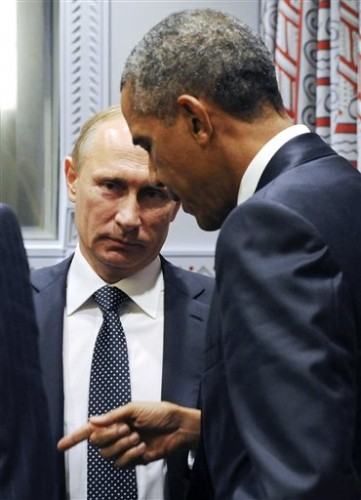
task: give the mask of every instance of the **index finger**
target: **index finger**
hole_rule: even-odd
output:
[[[72,433],[65,436],[60,439],[57,444],[58,451],[65,451],[69,449],[79,443],[85,440],[89,439],[90,436],[94,429],[94,427],[89,422]]]
[[[115,423],[127,423],[129,418],[136,416],[137,407],[134,403],[130,402],[125,405],[109,411],[109,412],[103,414],[90,417],[90,422],[98,426],[108,426]]]

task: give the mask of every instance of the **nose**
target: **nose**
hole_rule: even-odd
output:
[[[116,224],[121,228],[124,233],[128,233],[139,228],[141,224],[141,213],[139,205],[136,196],[129,195],[122,198],[119,202],[116,213],[115,218]]]
[[[167,187],[170,197],[173,201],[175,201],[179,202],[180,198],[168,188],[168,186],[163,183],[160,179],[157,172],[157,169],[149,154],[148,161],[148,166],[150,181],[153,185]]]
[[[152,184],[156,185],[160,183],[160,181],[157,174],[157,170],[155,164],[152,159],[150,155],[148,155],[148,167],[150,180]]]

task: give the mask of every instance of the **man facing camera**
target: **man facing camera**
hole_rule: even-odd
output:
[[[73,255],[57,265],[32,272],[35,303],[40,331],[40,350],[46,391],[49,399],[54,447],[62,435],[79,427],[89,416],[102,413],[130,401],[165,400],[193,408],[197,408],[200,377],[202,367],[204,334],[213,282],[210,278],[175,267],[159,255],[170,225],[179,210],[179,203],[172,200],[166,187],[153,185],[149,179],[147,154],[132,144],[131,136],[124,118],[117,107],[97,113],[84,124],[71,156],[65,159],[65,172],[69,198],[75,205],[75,221],[80,241]],[[145,467],[128,468],[125,473],[103,459],[91,444],[84,443],[66,453],[65,461],[59,453],[58,470],[58,487],[72,499],[134,498],[139,499],[184,499],[189,470],[187,461],[188,450]]]

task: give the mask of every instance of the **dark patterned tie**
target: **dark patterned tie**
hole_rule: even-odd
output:
[[[88,412],[89,416],[102,414],[127,403],[131,400],[131,394],[128,355],[125,334],[119,316],[119,309],[130,299],[127,295],[116,287],[105,286],[97,291],[94,295],[94,299],[98,304],[103,314],[103,322],[97,338],[94,350],[91,369]],[[101,457],[96,447],[88,443],[87,482],[87,500],[112,500],[116,499],[131,500],[137,500],[137,489],[135,471],[134,467],[120,469]]]

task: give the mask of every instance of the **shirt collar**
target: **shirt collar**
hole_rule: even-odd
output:
[[[245,201],[254,194],[261,176],[267,165],[276,152],[287,142],[291,139],[299,135],[310,132],[309,128],[302,124],[298,124],[289,127],[280,132],[267,142],[258,152],[252,160],[246,170],[241,181],[238,196],[238,205]]]
[[[161,265],[159,255],[156,259],[143,269],[129,277],[123,279],[111,286],[116,286],[122,290],[147,314],[156,319],[160,295],[164,289],[163,276],[161,270]],[[67,290],[66,313],[68,316],[72,314],[92,297],[96,290],[108,284],[99,277],[86,260],[82,254],[78,244],[77,246],[69,270],[67,281]]]

